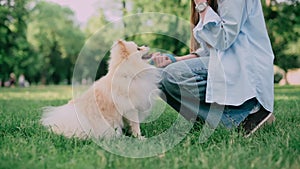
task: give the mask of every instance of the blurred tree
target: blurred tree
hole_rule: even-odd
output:
[[[155,27],[164,27],[167,32],[168,36],[161,34],[153,33],[155,34],[144,36],[146,35],[137,35],[131,38],[133,40],[142,41],[151,47],[155,47],[159,49],[166,50],[175,54],[176,55],[183,55],[189,53],[189,46],[188,48],[189,43],[190,31],[185,28],[189,28],[190,0],[181,0],[171,1],[159,0],[154,2],[150,0],[140,1],[136,0],[132,0],[133,2],[133,9],[131,12],[132,14],[148,12],[157,12],[162,14],[166,14],[166,18],[171,20],[167,20],[164,23],[164,18],[158,19],[156,20],[162,20]],[[171,17],[175,15],[177,17]],[[182,22],[185,20],[185,23]]]
[[[85,37],[78,25],[74,24],[74,13],[68,8],[60,6],[58,4],[41,1],[37,2],[30,15],[30,18],[28,24],[28,39],[38,56],[36,63],[40,67],[40,71],[39,71],[42,83],[45,84],[49,83],[53,83],[57,84],[66,79],[69,85],[71,83],[72,73],[77,56],[83,46]]]
[[[111,27],[105,16],[103,9],[99,8],[96,15],[92,16],[88,21],[84,29],[85,34],[88,38],[86,43],[84,47],[84,51],[81,55],[87,59],[82,60],[77,66],[77,67],[82,73],[77,80],[84,79],[97,79],[106,74],[108,67],[108,52],[112,44],[115,34],[115,30],[109,27]],[[100,63],[94,68],[90,67],[91,63]],[[96,71],[96,77],[94,75]]]
[[[89,38],[86,43],[84,52],[83,53],[87,59],[82,61],[80,67],[76,67],[84,73],[78,77],[78,81],[81,77],[88,78],[88,77],[95,78],[90,76],[94,70],[88,66],[90,61],[99,62],[99,69],[98,67],[96,78],[98,78],[107,73],[107,66],[108,54],[106,52],[110,49],[112,42],[120,38],[123,38],[127,40],[133,40],[140,45],[146,44],[155,50],[168,51],[180,55],[187,53],[190,49],[185,45],[189,44],[189,20],[186,19],[190,16],[187,10],[189,10],[189,0],[180,0],[176,2],[177,6],[174,7],[174,2],[160,0],[154,3],[148,0],[144,1],[130,0],[114,0],[105,2],[101,5],[96,16],[90,18],[84,32]],[[155,21],[153,26],[161,33],[155,32],[151,33],[151,29],[148,34],[140,34],[147,25],[147,24],[151,19]],[[161,14],[166,13],[167,17],[159,16],[163,18],[154,18],[157,16],[145,15],[151,18],[147,18],[137,15],[144,12],[160,12]],[[175,38],[179,36],[184,37],[184,42],[179,42],[181,41]],[[186,20],[185,25],[179,24],[179,19]],[[168,34],[172,34],[173,37],[164,35],[164,33]],[[121,20],[116,19],[118,16]],[[180,36],[178,32],[182,33]],[[173,17],[167,16],[172,15]]]
[[[122,18],[122,25],[120,24],[118,25],[118,29],[123,32],[123,37],[128,40],[133,40],[139,44],[146,44],[150,47],[169,51],[178,55],[186,54],[189,50],[188,48],[190,31],[185,28],[189,28],[189,10],[190,0],[183,0],[169,1],[159,0],[154,2],[149,0],[142,1],[134,0],[113,0],[105,3],[105,7],[101,6],[105,14],[107,13],[112,14],[116,17]],[[148,34],[140,34],[140,32],[143,32],[145,27],[149,27],[147,24],[152,22],[154,30],[151,33],[151,29]],[[183,26],[182,20],[185,20],[185,24]],[[108,16],[107,20],[111,19]],[[153,14],[154,11],[157,15]],[[155,30],[161,30],[156,32]],[[168,36],[163,34],[169,34]],[[180,42],[181,39],[184,42]],[[143,16],[148,16],[148,18]]]
[[[264,12],[267,26],[270,37],[275,55],[275,64],[279,66],[285,70],[292,68],[300,68],[300,53],[299,49],[300,43],[300,18],[297,16],[300,16],[300,4],[299,0],[287,0],[279,4],[276,0],[271,0],[268,5],[270,6],[264,5]]]
[[[108,24],[108,22],[104,15],[104,13],[102,9],[100,7],[97,12],[97,14],[96,14],[89,18],[89,19],[86,26],[84,28],[84,32],[86,35],[86,37],[89,37],[96,33],[98,31],[107,24]]]
[[[62,7],[56,4],[38,0],[0,0],[0,79],[5,80],[8,78],[10,72],[15,72],[17,76],[22,73],[31,81],[39,81],[42,79],[43,83],[59,83],[67,78],[69,84],[70,83],[73,69],[77,56],[81,49],[84,43],[85,37],[89,37],[82,53],[86,59],[78,69],[81,73],[77,80],[91,78],[96,78],[90,75],[94,72],[94,69],[90,69],[90,64],[98,63],[96,79],[107,73],[108,50],[116,39],[122,37],[128,40],[133,40],[139,44],[146,44],[156,50],[165,50],[173,53],[177,55],[182,55],[189,52],[188,48],[190,35],[189,24],[189,16],[190,0],[182,0],[170,1],[158,0],[154,2],[149,0],[140,1],[138,0],[107,0],[98,11],[98,15],[92,16],[84,30],[85,35],[74,22],[74,13],[68,8]],[[300,9],[299,0],[287,0],[280,3],[276,0],[262,0],[266,23],[276,58],[274,63],[286,70],[291,68],[300,67],[300,17]],[[166,15],[150,15],[146,12],[154,12]],[[123,20],[117,22],[115,18],[124,16]],[[148,33],[140,34],[145,28],[149,29]],[[151,29],[160,30],[156,32]],[[187,21],[182,24],[182,20]]]
[[[1,0],[0,3],[0,80],[4,81],[8,79],[10,73],[13,72],[17,75],[24,73],[26,77],[33,75],[35,71],[33,65],[35,61],[34,57],[31,57],[32,53],[30,49],[30,45],[26,38],[26,32],[27,28],[26,21],[28,17],[29,12],[27,6],[30,1],[28,0]]]

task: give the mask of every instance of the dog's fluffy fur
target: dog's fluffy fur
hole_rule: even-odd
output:
[[[120,40],[112,46],[109,65],[109,70],[107,75],[96,81],[92,87],[91,87],[79,97],[60,107],[46,107],[43,111],[44,113],[41,120],[42,124],[58,134],[62,134],[68,137],[91,138],[109,138],[115,136],[120,136],[126,123],[135,137],[141,137],[140,126],[140,122],[148,116],[150,111],[153,99],[158,95],[157,83],[158,74],[157,70],[141,58],[150,50],[146,47],[139,47],[133,42],[129,42]]]

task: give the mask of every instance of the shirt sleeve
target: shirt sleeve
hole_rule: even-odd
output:
[[[207,8],[206,14],[204,18],[200,18],[200,20],[194,29],[193,32],[196,39],[202,39],[213,47],[219,50],[225,50],[229,48],[233,44],[239,33],[241,28],[242,22],[243,13],[245,9],[245,0],[225,0],[219,3],[219,7],[218,14],[210,7]]]
[[[202,46],[195,51],[195,52],[198,56],[203,57],[208,57],[210,54],[207,44],[204,42],[200,42],[200,46]]]

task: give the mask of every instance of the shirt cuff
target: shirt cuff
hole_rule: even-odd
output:
[[[210,54],[209,50],[208,50],[203,47],[202,47],[198,49],[194,52],[195,54],[196,52],[197,56],[205,57],[209,57],[209,53]]]

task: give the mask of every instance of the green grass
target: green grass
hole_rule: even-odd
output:
[[[72,94],[71,87],[65,86],[52,86],[48,87],[13,88],[14,89],[0,88],[0,169],[10,168],[14,169],[23,168],[21,169],[64,168],[76,168],[80,169],[99,168],[122,168],[135,169],[142,168],[149,169],[197,168],[217,169],[226,168],[239,169],[243,168],[272,169],[296,169],[300,167],[300,87],[293,86],[275,87],[275,115],[277,119],[276,123],[260,130],[251,137],[246,139],[234,131],[230,131],[223,129],[217,129],[209,139],[203,143],[198,143],[198,138],[202,127],[198,124],[192,129],[182,141],[172,149],[162,154],[153,157],[145,158],[128,158],[113,154],[106,151],[91,140],[84,141],[77,139],[68,139],[58,135],[52,134],[39,124],[39,120],[41,115],[41,107],[51,105],[60,105],[65,103],[71,98]],[[168,107],[167,110],[154,122],[142,125],[142,132],[148,137],[153,136],[165,130],[173,123],[178,115]]]

